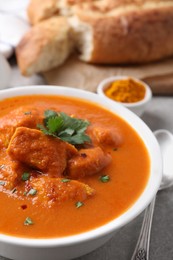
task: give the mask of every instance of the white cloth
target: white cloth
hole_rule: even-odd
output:
[[[0,52],[7,58],[9,58],[13,53],[14,48],[15,48],[23,36],[30,27],[28,21],[26,12],[26,8],[28,4],[28,0],[0,0]]]

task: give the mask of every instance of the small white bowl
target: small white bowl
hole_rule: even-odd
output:
[[[121,104],[139,116],[141,116],[145,110],[146,107],[150,101],[152,97],[152,92],[149,86],[144,82],[136,78],[128,76],[114,76],[107,78],[100,82],[100,83],[97,88],[97,93],[101,96],[108,100]],[[145,90],[145,95],[143,99],[137,102],[130,103],[120,102],[116,101],[112,99],[107,96],[106,95],[104,91],[110,84],[118,80],[122,80],[127,79],[130,78],[139,83],[143,85],[146,91]]]

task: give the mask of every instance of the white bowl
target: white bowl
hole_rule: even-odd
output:
[[[107,78],[100,82],[97,89],[97,93],[102,96],[106,99],[111,100],[113,100],[106,96],[104,91],[110,84],[111,83],[116,81],[117,80],[123,80],[129,78],[131,78],[143,85],[146,91],[145,90],[145,95],[143,99],[140,101],[131,103],[127,103],[115,101],[112,102],[117,102],[121,104],[139,116],[141,116],[145,110],[150,101],[152,97],[152,92],[149,86],[144,82],[136,78],[128,76],[113,76],[108,78]]]
[[[162,174],[162,163],[160,149],[157,141],[153,134],[143,121],[133,113],[132,113],[127,109],[115,102],[110,102],[101,97],[96,94],[82,90],[65,87],[45,86],[33,86],[31,87],[22,87],[4,90],[0,91],[0,99],[23,95],[40,94],[57,95],[70,96],[80,98],[100,105],[108,109],[123,118],[127,123],[131,125],[140,136],[144,142],[148,151],[151,161],[150,174],[149,179],[143,192],[137,200],[128,210],[118,217],[106,224],[90,231],[76,235],[61,238],[41,239],[34,239],[14,237],[1,234],[0,237],[0,255],[13,259],[20,260],[36,260],[40,259],[45,260],[65,260],[75,258],[90,252],[102,245],[111,238],[120,227],[122,227],[128,223],[141,213],[151,201],[157,192],[160,185]]]

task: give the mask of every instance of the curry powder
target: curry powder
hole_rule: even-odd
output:
[[[118,80],[117,80],[112,83],[106,88],[104,92],[105,92],[106,96],[110,97],[109,98],[119,102],[128,103],[138,102],[139,101],[143,99],[146,91],[144,85],[136,81],[131,78],[126,78],[128,79]]]

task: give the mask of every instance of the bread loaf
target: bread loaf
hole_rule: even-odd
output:
[[[101,5],[98,0],[95,4],[82,4],[75,11],[75,16],[73,24],[76,32],[78,32],[78,48],[81,54],[80,58],[85,61],[92,63],[103,64],[119,64],[144,63],[159,60],[173,55],[173,1],[158,1],[160,0],[149,1],[143,0],[125,1],[106,0],[108,1],[100,1]]]
[[[30,4],[28,8],[28,13],[31,23],[35,24],[31,30],[24,38],[19,45],[17,49],[17,57],[22,73],[29,75],[33,73],[48,70],[63,63],[74,48],[78,50],[79,58],[86,62],[97,64],[137,64],[156,61],[173,55],[173,0],[75,0],[31,0]],[[47,28],[49,28],[50,33],[47,33]],[[65,47],[62,47],[62,42],[64,42]]]

